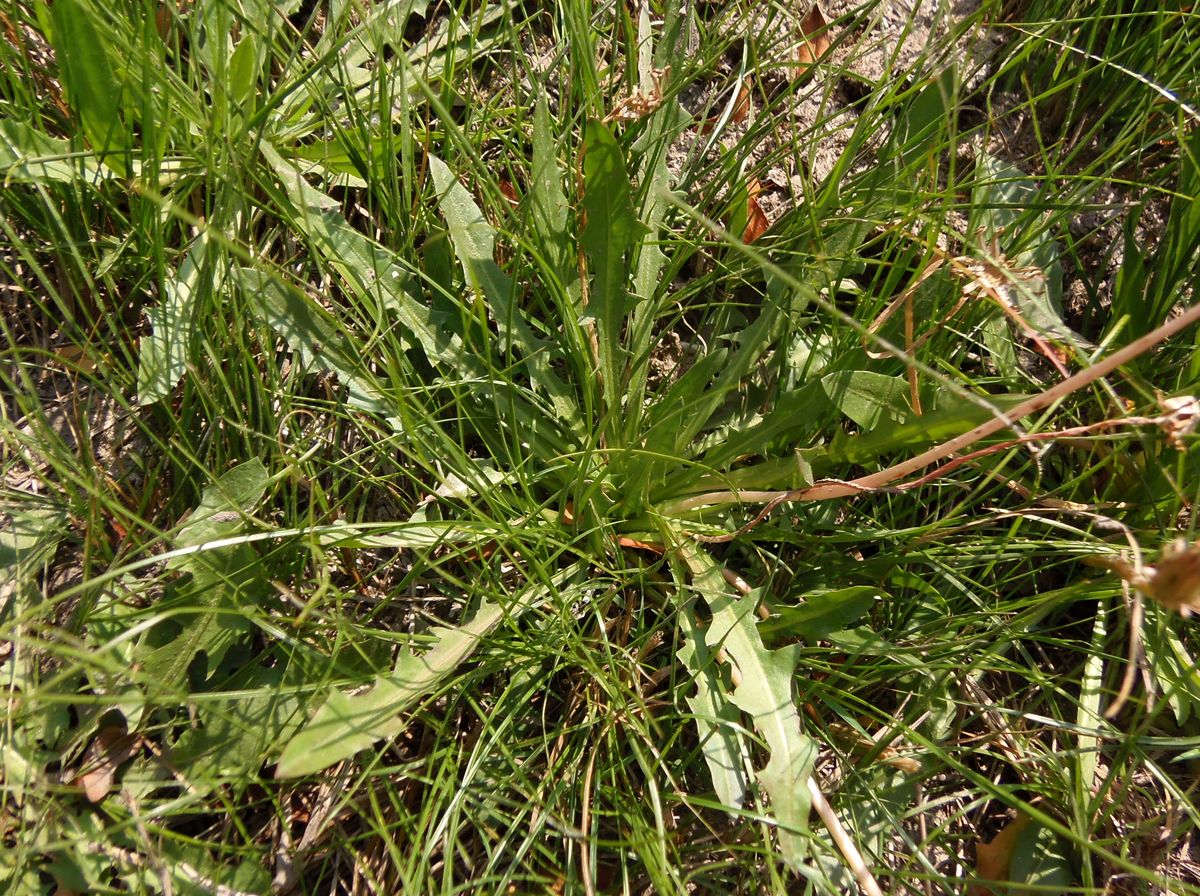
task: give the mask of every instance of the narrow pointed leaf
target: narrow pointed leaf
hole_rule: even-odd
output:
[[[585,219],[581,235],[582,246],[590,261],[593,278],[588,311],[595,321],[599,346],[601,372],[611,408],[619,409],[626,353],[621,341],[625,316],[630,306],[626,257],[642,229],[633,211],[630,182],[625,158],[620,146],[610,129],[601,122],[593,120],[586,124],[583,155],[584,195],[582,200]]]
[[[428,155],[430,173],[439,197],[439,206],[445,218],[451,239],[468,283],[485,297],[501,338],[501,350],[506,353],[516,350],[522,354],[533,383],[554,402],[557,416],[561,419],[577,419],[574,403],[566,388],[550,367],[550,346],[536,337],[515,301],[513,283],[494,261],[496,231],[487,220],[470,194],[445,164],[435,156]]]
[[[318,772],[402,731],[407,723],[402,714],[421,698],[433,692],[477,649],[484,638],[504,620],[518,617],[540,601],[547,590],[542,587],[532,587],[507,608],[485,601],[469,622],[453,628],[439,626],[431,631],[437,643],[419,656],[406,648],[400,655],[391,674],[377,677],[370,689],[362,693],[334,692],[283,750],[276,768],[276,778],[290,778]]]
[[[309,239],[316,250],[337,273],[352,294],[388,308],[396,315],[401,325],[433,365],[453,370],[465,376],[476,376],[483,368],[462,347],[460,335],[448,332],[438,315],[410,292],[411,270],[396,255],[357,231],[336,211],[338,203],[306,182],[298,170],[269,145],[263,143],[260,148],[264,157],[273,168],[295,211],[290,220]]]
[[[204,291],[220,289],[224,277],[212,259],[205,260],[211,248],[206,233],[202,232],[195,240],[175,275],[164,282],[161,302],[147,310],[151,332],[141,340],[138,373],[138,404],[151,404],[168,396],[182,378],[186,370],[196,304]]]
[[[122,86],[118,80],[105,36],[96,26],[97,17],[91,8],[80,0],[56,0],[50,10],[54,28],[53,42],[59,66],[59,73],[70,104],[92,149],[102,156],[111,153],[121,153],[128,147],[128,135],[120,114]]]
[[[236,277],[255,316],[281,336],[303,364],[313,369],[334,374],[348,391],[347,401],[352,407],[386,417],[396,431],[400,426],[393,403],[389,399],[384,385],[364,365],[361,352],[341,325],[332,315],[303,293],[260,271],[244,268],[236,270]]]

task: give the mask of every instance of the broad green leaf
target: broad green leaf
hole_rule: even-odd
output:
[[[823,639],[830,633],[843,630],[862,619],[883,595],[879,589],[871,586],[851,586],[839,589],[816,591],[805,594],[803,604],[787,607],[777,607],[773,616],[759,625],[765,638],[768,634],[793,637],[799,636],[810,642]]]
[[[1029,213],[1045,203],[1038,183],[1019,169],[984,152],[978,159],[976,181],[972,194],[972,232],[981,228],[986,240],[995,239],[1005,258],[984,259],[999,266],[1004,277],[1011,285],[1008,294],[1023,318],[1038,332],[1071,344],[1083,344],[1082,340],[1063,322],[1061,309],[1062,289],[1062,270],[1056,242],[1044,224],[1044,214]],[[1035,235],[1030,241],[1024,238],[1031,227]]]
[[[119,872],[118,879],[124,883],[125,891],[132,893],[158,893],[169,892],[176,896],[245,896],[273,893],[270,870],[259,858],[239,856],[239,851],[229,847],[223,849],[213,842],[188,838],[164,837],[156,847],[161,857],[158,862],[114,862]],[[164,885],[164,877],[168,875],[170,890]]]
[[[1104,657],[1108,634],[1108,620],[1111,603],[1100,598],[1096,604],[1090,648],[1081,672],[1078,704],[1075,715],[1075,722],[1082,729],[1101,730],[1105,724],[1101,711],[1104,692],[1105,661]],[[1080,732],[1077,736],[1077,751],[1074,761],[1074,775],[1075,793],[1084,805],[1090,802],[1100,782],[1096,777],[1101,747],[1100,737]]]
[[[914,671],[927,672],[929,667],[916,654],[915,650],[883,638],[867,626],[860,626],[855,628],[829,632],[826,639],[852,657],[865,656],[885,657]]]
[[[1145,647],[1148,663],[1165,691],[1164,697],[1172,710],[1178,725],[1183,726],[1192,718],[1200,716],[1200,668],[1186,645],[1167,628],[1156,626],[1151,628],[1145,639]]]
[[[901,173],[912,166],[926,164],[930,152],[940,152],[945,145],[943,136],[952,123],[951,112],[957,106],[957,70],[951,65],[933,78],[920,90],[903,111],[893,137],[893,144],[890,150],[896,160],[896,172]]]
[[[703,628],[697,624],[694,602],[688,602],[679,615],[684,645],[675,654],[690,676],[696,691],[685,698],[696,724],[700,744],[716,795],[723,805],[740,809],[744,804],[748,786],[747,773],[750,763],[748,745],[739,729],[740,715],[737,709],[723,694],[724,687],[715,655],[705,641]]]
[[[714,415],[729,398],[743,387],[745,378],[762,359],[774,337],[785,308],[779,301],[768,298],[763,301],[756,320],[738,334],[736,350],[717,352],[690,368],[656,405],[655,424],[673,435],[673,452],[686,452],[698,434],[712,427]],[[703,390],[696,393],[697,385]]]
[[[905,422],[911,415],[911,406],[908,399],[909,385],[905,379],[863,370],[840,371],[822,376],[819,381],[826,396],[833,405],[865,432],[872,432],[885,421],[893,424]]]
[[[144,680],[169,690],[181,686],[197,653],[205,652],[210,670],[219,664],[223,655],[250,627],[240,611],[241,604],[258,598],[265,589],[265,576],[252,545],[236,543],[172,557],[167,567],[192,574],[178,589],[175,601],[184,612],[181,623],[173,619],[149,631],[139,644],[136,654]],[[175,539],[175,548],[198,547],[234,536],[245,529],[246,517],[263,498],[269,477],[261,461],[251,460],[231,469],[205,490],[200,503]]]
[[[382,383],[366,366],[361,347],[352,339],[334,316],[300,291],[263,272],[242,267],[234,272],[251,309],[262,322],[279,334],[307,368],[335,374],[347,391],[347,402],[353,407],[385,417],[396,431],[400,429],[400,421],[395,416],[396,408]]]
[[[375,43],[380,46],[396,41],[399,35],[404,35],[408,20],[414,16],[424,17],[427,13],[429,0],[392,0],[377,7],[369,8],[370,15],[365,29]]]
[[[60,889],[68,887],[76,893],[102,893],[111,890],[111,878],[114,861],[113,857],[102,850],[97,850],[94,845],[106,841],[105,826],[98,815],[72,812],[63,814],[60,838],[61,848],[54,851],[52,860],[47,864],[47,869],[54,877]]]
[[[700,432],[714,429],[715,417],[731,398],[743,390],[745,378],[754,366],[759,363],[770,342],[780,316],[780,306],[772,300],[764,302],[756,320],[739,335],[736,350],[717,349],[687,370],[649,410],[648,417],[653,421],[643,437],[647,453],[661,453],[672,456],[697,451],[696,438]],[[652,465],[644,464],[643,480],[632,480],[630,488],[632,498],[639,497],[643,488],[653,494],[659,491],[659,482],[650,478],[656,474]],[[714,432],[710,435],[717,441],[724,441],[723,434]],[[670,468],[676,465],[671,461],[657,466]],[[631,512],[640,512],[640,507],[630,506]]]
[[[320,544],[330,548],[389,548],[410,550],[429,549],[446,545],[478,545],[503,536],[504,532],[500,527],[480,527],[470,528],[456,521],[402,522],[386,526],[354,526],[346,524],[322,527],[317,533]]]
[[[138,404],[143,405],[151,404],[168,396],[185,373],[196,305],[202,294],[221,290],[225,273],[219,263],[208,257],[210,246],[206,232],[202,231],[196,238],[176,274],[164,281],[162,301],[147,310],[151,331],[140,343],[138,374]]]
[[[265,758],[296,732],[304,720],[301,713],[306,699],[298,687],[304,683],[287,668],[247,667],[221,686],[230,695],[222,700],[209,695],[197,703],[197,715],[201,726],[189,728],[172,747],[172,760],[181,767],[194,766],[201,779],[217,776],[239,777],[257,773]]]
[[[413,275],[408,265],[397,256],[356,230],[336,211],[338,203],[306,182],[300,172],[271,146],[263,142],[260,147],[262,154],[274,170],[295,210],[290,219],[340,277],[348,290],[364,301],[390,310],[433,365],[452,370],[465,377],[482,375],[485,371],[463,348],[459,334],[447,332],[443,321],[409,290]]]
[[[580,238],[582,247],[590,260],[593,279],[588,301],[588,314],[594,319],[597,331],[600,367],[610,413],[618,415],[621,407],[625,368],[628,355],[623,346],[622,335],[626,315],[630,308],[629,284],[626,257],[643,230],[633,210],[631,186],[624,153],[610,129],[603,122],[592,120],[586,123],[582,163],[584,195],[581,200],[585,217]]]
[[[253,113],[255,105],[258,75],[263,62],[263,52],[260,43],[252,31],[248,31],[242,37],[233,51],[229,63],[229,94],[234,106],[244,115],[248,116]]]
[[[688,493],[695,493],[719,491],[771,490],[775,491],[799,489],[813,484],[814,476],[812,467],[808,460],[809,456],[823,458],[823,449],[798,449],[790,457],[774,458],[757,463],[740,466],[726,473],[700,478],[689,484]],[[681,498],[685,496],[680,494],[672,497]],[[656,502],[662,496],[655,496]]]
[[[1032,822],[1020,831],[1012,854],[1009,875],[1013,885],[1008,888],[1008,896],[1036,896],[1040,894],[1065,892],[1072,883],[1071,865],[1068,847],[1054,831],[1036,822]]]
[[[377,677],[371,688],[363,693],[333,692],[306,725],[284,747],[276,768],[276,778],[289,778],[316,773],[402,731],[407,723],[402,714],[418,700],[434,691],[477,649],[483,638],[505,619],[517,617],[534,605],[541,596],[540,589],[531,589],[522,599],[506,609],[494,603],[484,602],[469,622],[453,628],[436,626],[430,633],[437,643],[419,656],[408,649],[401,651],[392,674]]]
[[[1005,382],[1018,386],[1027,382],[1025,373],[1018,360],[1017,351],[1017,344],[1007,317],[999,315],[994,315],[980,326],[981,341],[987,350],[997,371]]]
[[[722,470],[739,458],[750,455],[761,455],[776,441],[785,441],[791,445],[811,439],[813,435],[830,416],[830,405],[818,381],[812,381],[795,390],[779,395],[772,410],[743,428],[729,430],[710,448],[705,452],[696,468],[685,472],[669,481],[664,491],[673,495],[695,490],[688,485],[701,478],[706,470]]]
[[[566,361],[576,364],[574,384],[579,394],[572,402],[574,410],[574,428],[583,432],[581,405],[590,420],[598,403],[599,386],[593,372],[593,355],[589,339],[582,325],[584,314],[577,245],[570,224],[570,205],[563,187],[565,174],[557,158],[557,129],[549,111],[546,96],[542,93],[535,108],[532,165],[529,184],[529,217],[537,250],[533,260],[546,268],[542,278],[559,312],[554,323],[560,335]]]
[[[445,164],[435,156],[427,155],[430,173],[439,198],[439,206],[446,220],[452,242],[468,283],[485,296],[501,339],[502,352],[508,353],[516,349],[523,355],[533,383],[551,398],[558,418],[578,423],[578,414],[568,391],[550,367],[549,346],[536,338],[515,301],[513,283],[494,261],[495,231],[469,193]]]
[[[771,812],[779,823],[780,855],[795,868],[805,860],[805,840],[811,803],[807,785],[817,754],[817,744],[803,733],[801,720],[791,688],[798,656],[796,647],[767,650],[756,627],[755,601],[734,596],[715,561],[692,545],[683,548],[685,560],[693,573],[693,585],[707,603],[713,616],[704,640],[711,648],[723,647],[740,679],[727,699],[752,719],[754,729],[763,739],[771,756],[757,776],[770,801]]]
[[[0,589],[6,591],[27,584],[52,557],[66,531],[67,516],[64,512],[47,507],[15,507],[7,511],[9,521],[0,531],[0,581],[4,582]]]
[[[97,165],[90,153],[81,153],[72,148],[70,141],[51,137],[31,127],[26,123],[8,119],[0,119],[0,181],[24,183],[65,183],[79,181],[91,182],[99,178],[112,177],[111,173]]]
[[[68,101],[79,121],[83,132],[95,152],[103,158],[106,154],[122,154],[129,146],[129,136],[121,116],[121,97],[123,85],[117,80],[114,63],[115,53],[96,24],[98,18],[89,5],[81,0],[56,0],[51,7],[53,26],[53,43],[59,67],[59,74],[66,92]]]
[[[195,546],[229,536],[242,527],[245,515],[251,513],[262,499],[269,480],[268,472],[262,462],[256,459],[241,464],[225,473],[204,491],[200,502],[176,537],[175,547]],[[186,555],[173,561],[186,568],[192,563]]]

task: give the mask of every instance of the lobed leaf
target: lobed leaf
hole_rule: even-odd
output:
[[[723,694],[724,687],[714,653],[705,641],[703,628],[698,624],[694,602],[688,602],[679,612],[684,645],[677,651],[676,656],[690,675],[695,691],[685,699],[693,715],[701,748],[717,798],[727,807],[742,808],[749,786],[747,770],[750,766],[750,757],[747,743],[740,730],[740,712]]]
[[[793,867],[799,867],[806,857],[805,840],[811,803],[807,784],[817,755],[817,744],[804,734],[792,690],[792,681],[798,657],[795,646],[768,651],[762,641],[755,622],[755,601],[734,596],[715,561],[696,547],[683,547],[684,558],[693,575],[693,584],[708,605],[713,616],[704,640],[709,647],[722,647],[737,671],[737,684],[727,699],[752,719],[753,725],[768,747],[769,761],[758,773],[759,782],[770,801],[771,810],[779,825],[779,846],[782,857]]]

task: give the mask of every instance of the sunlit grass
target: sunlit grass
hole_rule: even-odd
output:
[[[1186,623],[1152,602],[1137,633],[1118,576],[1079,561],[1139,543],[1151,563],[1165,540],[1190,534],[1196,475],[1192,435],[1121,418],[1162,416],[1158,398],[1196,390],[1191,329],[1019,426],[1024,434],[1115,422],[1052,440],[972,445],[994,449],[909,490],[898,481],[835,500],[807,501],[805,487],[854,480],[948,440],[1150,332],[1191,301],[1197,268],[1196,15],[1138,3],[1103,17],[1069,3],[986,4],[912,49],[869,2],[830,21],[830,54],[796,77],[794,24],[782,10],[554,5],[280,7],[212,2],[175,9],[57,0],[52,10],[18,4],[0,22],[0,260],[5,524],[0,612],[6,693],[0,880],[13,892],[742,892],[961,891],[979,853],[1021,811],[1035,826],[1002,875],[1055,892],[1200,892],[1179,857],[1198,820],[1181,759],[1196,747],[1198,686]],[[812,777],[866,864],[859,875],[804,795]],[[1145,670],[1121,714],[1107,720],[1135,634]],[[754,196],[775,218],[754,245],[741,245]],[[979,283],[1021,276],[1008,315]],[[882,75],[865,77],[862,58],[879,52]]]

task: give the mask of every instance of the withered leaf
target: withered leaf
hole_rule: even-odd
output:
[[[1200,544],[1180,538],[1167,545],[1163,550],[1157,563],[1146,571],[1146,582],[1139,587],[1158,603],[1187,617],[1200,610]]]
[[[828,30],[828,23],[821,11],[819,3],[814,2],[800,25],[800,42],[797,48],[792,78],[799,78],[814,64],[818,62],[828,52],[830,45]]]
[[[746,225],[742,235],[742,241],[746,244],[750,244],[756,241],[769,227],[770,223],[757,198],[763,191],[762,185],[756,177],[751,177],[748,182],[746,216]]]
[[[134,756],[141,747],[141,735],[126,732],[121,726],[106,726],[99,730],[86,752],[79,772],[73,780],[73,784],[82,788],[85,796],[93,804],[104,799],[112,788],[116,773],[120,766]]]
[[[988,881],[1005,881],[1009,879],[1012,860],[1021,834],[1031,823],[1030,817],[1020,811],[1016,818],[1007,825],[988,843],[979,842],[976,847],[976,878]],[[987,885],[976,882],[969,887],[968,896],[993,896],[994,891]]]
[[[1099,555],[1086,558],[1088,564],[1108,569],[1116,573],[1129,584],[1167,609],[1175,611],[1185,618],[1200,611],[1200,542],[1190,542],[1183,538],[1178,538],[1164,547],[1156,563],[1144,565],[1132,563],[1128,557],[1119,555]]]

